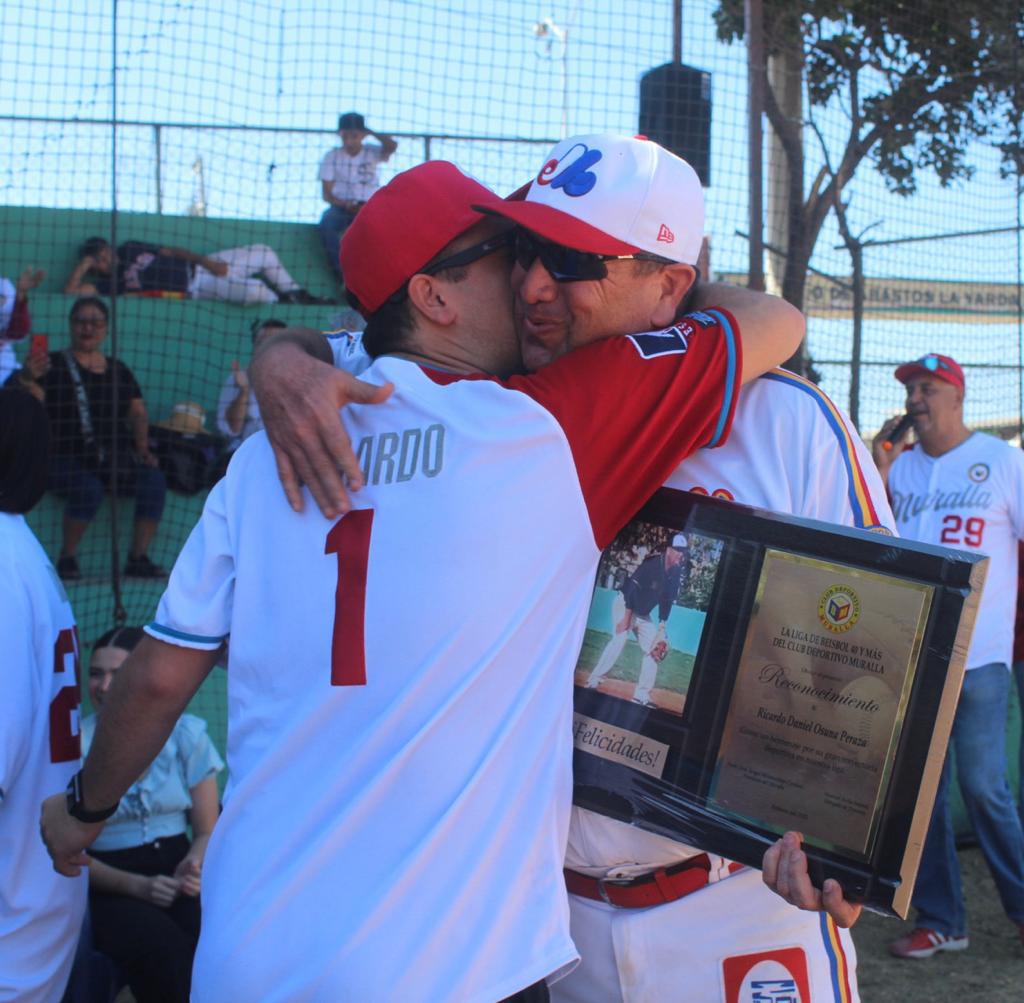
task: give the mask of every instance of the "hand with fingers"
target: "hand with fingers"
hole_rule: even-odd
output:
[[[249,377],[246,369],[240,365],[239,361],[236,359],[231,361],[231,367],[232,377],[236,387],[240,390],[244,391],[248,391],[250,387]]]
[[[791,904],[806,911],[825,911],[833,918],[838,926],[848,928],[854,925],[862,912],[862,906],[847,901],[838,882],[827,878],[821,891],[812,884],[809,874],[807,857],[802,848],[801,834],[790,831],[773,844],[764,854],[762,866],[762,876],[764,884]]]
[[[177,898],[181,891],[181,884],[177,877],[172,877],[164,875],[141,876],[143,894],[139,897],[161,908],[169,908]]]
[[[20,299],[24,297],[27,293],[38,286],[44,279],[46,274],[44,270],[28,267],[20,273],[16,282],[16,297]]]
[[[94,841],[104,827],[104,822],[84,823],[75,818],[68,812],[66,794],[60,793],[51,796],[44,801],[41,808],[40,829],[41,836],[53,863],[54,870],[67,877],[79,876],[82,868],[89,865],[90,859],[85,851]]]
[[[179,883],[180,893],[193,897],[200,894],[202,862],[198,857],[189,852],[179,863],[175,869],[174,876]]]
[[[872,441],[872,457],[884,480],[887,476],[889,470],[895,460],[909,445],[908,436],[913,423],[906,414],[900,414],[886,421]]]
[[[363,484],[363,476],[350,440],[339,417],[339,409],[350,404],[378,404],[387,400],[393,389],[392,384],[372,385],[310,355],[292,343],[280,342],[266,347],[257,354],[250,367],[250,381],[257,397],[264,426],[275,455],[279,477],[289,502],[295,511],[303,510],[302,485],[308,487],[322,513],[328,518],[334,518],[352,508],[348,493],[359,490]]]

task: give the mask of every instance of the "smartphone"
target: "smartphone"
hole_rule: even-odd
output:
[[[35,356],[44,356],[48,354],[48,335],[40,333],[31,335],[29,350],[29,354]]]

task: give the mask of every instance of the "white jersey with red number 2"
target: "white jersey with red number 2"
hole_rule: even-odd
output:
[[[572,934],[583,959],[579,968],[552,989],[554,1003],[688,1003],[692,1000],[722,1000],[728,1003],[778,997],[808,1003],[850,1003],[857,999],[854,946],[848,932],[839,930],[826,915],[798,911],[762,885],[759,871],[745,870],[675,902],[645,910],[616,909],[571,895]],[[733,433],[722,449],[702,450],[685,460],[666,482],[668,486],[846,526],[893,531],[894,522],[877,469],[850,421],[814,383],[777,369],[743,388],[737,405]],[[583,809],[573,808],[566,864],[593,876],[626,877],[676,863],[700,851]],[[728,874],[720,857],[713,857],[713,875]]]
[[[48,795],[63,792],[80,763],[78,638],[72,611],[54,568],[22,516],[0,513],[0,637],[4,643],[0,664],[0,938],[0,1002],[51,1003],[61,998],[69,973],[85,906],[87,875],[71,879],[56,874],[39,835],[40,804]]]
[[[571,689],[600,551],[686,453],[727,434],[741,362],[728,317],[703,313],[668,331],[602,342],[530,376],[505,381],[443,374],[397,358],[382,358],[363,375],[369,382],[393,381],[396,391],[384,405],[351,407],[342,416],[367,478],[353,512],[331,524],[310,503],[300,516],[285,503],[266,436],[259,432],[240,447],[179,557],[150,633],[170,643],[212,648],[231,635],[228,675],[228,755],[232,775],[204,867],[203,927],[194,967],[193,998],[199,1003],[235,999],[492,1003],[574,963],[562,869],[571,794]]]
[[[967,661],[967,670],[996,662],[1011,665],[1018,580],[1017,541],[1024,538],[1024,452],[990,435],[976,432],[954,449],[938,457],[929,456],[919,445],[905,451],[894,461],[889,474],[889,488],[900,534],[907,538],[987,555],[989,563]]]

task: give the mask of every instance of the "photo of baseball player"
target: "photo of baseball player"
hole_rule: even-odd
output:
[[[707,603],[722,544],[704,537],[688,538],[687,534],[635,520],[618,536],[602,558],[584,642],[576,672],[576,684],[681,715],[703,629]],[[614,589],[600,583],[619,583]]]

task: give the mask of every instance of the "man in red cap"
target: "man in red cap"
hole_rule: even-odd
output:
[[[918,438],[917,446],[907,446],[907,431],[895,433],[903,415],[884,424],[874,442],[874,459],[887,482],[898,531],[907,538],[986,554],[990,558],[951,739],[956,751],[958,778],[969,816],[1007,915],[1017,926],[1024,943],[1024,833],[1006,777],[1005,734],[1017,582],[1017,541],[1024,538],[1024,454],[995,437],[972,431],[963,420],[965,380],[961,366],[948,355],[930,354],[897,367],[894,375],[906,387],[906,409]],[[928,958],[940,951],[962,950],[968,946],[966,915],[949,805],[949,764],[946,760],[912,900],[917,910],[915,929],[890,944],[890,953],[899,958]]]
[[[381,406],[346,408],[342,418],[366,480],[355,508],[331,523],[310,507],[299,514],[272,487],[276,458],[260,432],[242,444],[179,557],[153,623],[110,693],[89,755],[70,792],[44,804],[44,835],[59,872],[76,874],[107,813],[156,753],[230,634],[228,724],[231,782],[204,867],[203,926],[192,983],[194,1000],[257,999],[271,1003],[298,999],[544,1001],[546,980],[574,965],[562,866],[571,797],[572,677],[601,550],[686,454],[727,436],[738,385],[787,357],[803,334],[802,316],[783,301],[742,290],[718,291],[733,312],[710,309],[672,325],[689,264],[641,275],[631,293],[649,314],[652,334],[606,339],[529,376],[500,377],[519,365],[512,319],[508,223],[473,208],[498,209],[501,200],[450,164],[432,161],[399,175],[370,199],[343,238],[342,263],[350,292],[367,319],[366,346],[377,358],[366,379],[395,389]],[[631,272],[640,253],[620,250],[567,263],[611,283]]]

